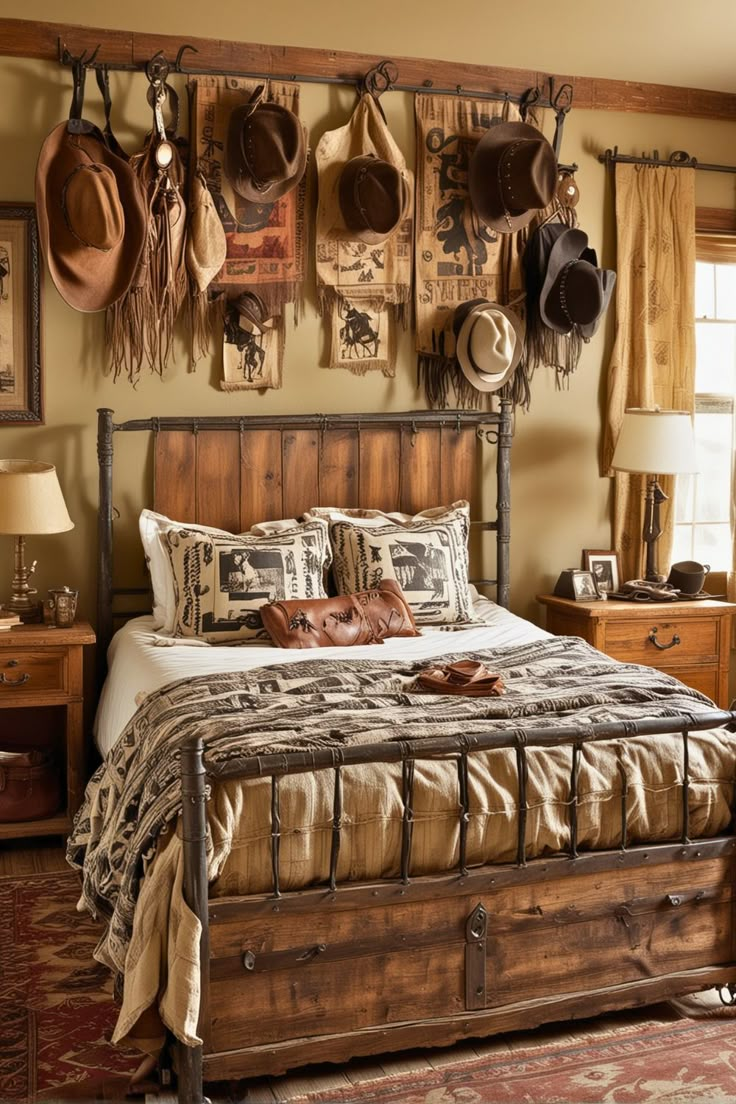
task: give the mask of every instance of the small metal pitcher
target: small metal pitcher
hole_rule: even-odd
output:
[[[78,595],[78,591],[66,586],[57,588],[51,588],[48,592],[49,597],[44,603],[43,608],[44,622],[59,627],[68,627],[74,624]]]

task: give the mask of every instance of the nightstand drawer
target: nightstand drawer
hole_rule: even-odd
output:
[[[667,667],[684,663],[713,662],[718,653],[718,625],[712,617],[706,619],[659,617],[652,610],[650,617],[606,623],[605,650],[612,657],[628,662]]]
[[[0,704],[9,704],[23,697],[38,693],[66,693],[68,684],[67,677],[67,648],[49,648],[30,650],[8,648],[0,651]]]

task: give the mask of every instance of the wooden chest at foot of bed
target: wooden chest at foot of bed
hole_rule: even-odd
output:
[[[205,1069],[221,1077],[276,1073],[297,1065],[422,1045],[435,1045],[656,1000],[736,978],[733,913],[736,840],[729,839],[534,861],[525,867],[487,867],[463,876],[420,878],[407,885],[388,883],[313,890],[285,897],[225,899],[210,902],[210,985],[205,1016]]]

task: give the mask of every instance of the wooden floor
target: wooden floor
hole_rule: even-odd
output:
[[[471,1044],[464,1043],[448,1048],[409,1052],[370,1059],[358,1059],[341,1066],[328,1065],[310,1068],[292,1075],[249,1082],[242,1098],[244,1104],[284,1104],[308,1092],[316,1093],[344,1088],[346,1104],[350,1101],[350,1089],[359,1082],[394,1075],[435,1069],[489,1054],[510,1053],[513,1049],[513,1041],[490,1041]],[[32,873],[45,873],[68,870],[61,840],[23,841],[0,844],[0,876],[21,876]],[[145,1100],[151,1104],[176,1104],[176,1097],[163,1093],[156,1096],[147,1096]],[[219,1104],[220,1099],[238,1100],[229,1095],[221,1097],[216,1094],[211,1097],[213,1104]],[[84,1098],[75,1094],[75,1100]]]

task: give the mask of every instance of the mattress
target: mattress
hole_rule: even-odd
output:
[[[213,646],[194,639],[175,639],[155,633],[153,617],[138,617],[130,621],[116,633],[108,650],[108,675],[101,696],[95,724],[95,740],[101,755],[106,756],[146,695],[175,680],[199,675],[251,670],[279,663],[313,660],[316,652],[312,649],[294,650],[261,645]],[[524,643],[550,636],[546,632],[479,595],[473,586],[473,615],[479,623],[467,628],[446,631],[424,627],[420,637],[388,639],[382,646],[319,649],[319,657],[327,659],[413,660],[439,658],[452,652],[478,650]]]

